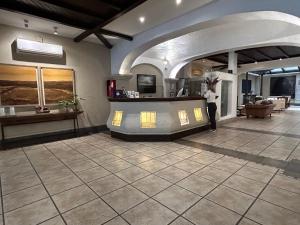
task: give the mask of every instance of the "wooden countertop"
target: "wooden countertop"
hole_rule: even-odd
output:
[[[111,102],[167,102],[180,101],[184,101],[201,100],[206,100],[206,99],[200,96],[196,96],[194,97],[182,97],[164,98],[109,98],[108,100]]]

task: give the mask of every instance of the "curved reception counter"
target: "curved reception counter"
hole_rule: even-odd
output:
[[[178,98],[137,98],[133,99],[129,98],[119,99],[109,99],[110,103],[110,114],[107,122],[107,126],[111,132],[111,136],[128,141],[171,141],[203,130],[208,129],[208,117],[206,107],[206,100],[201,97],[182,97]]]

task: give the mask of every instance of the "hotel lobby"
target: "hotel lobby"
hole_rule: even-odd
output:
[[[1,0],[0,5],[0,112],[1,137],[0,144],[0,225],[300,225],[300,2],[296,0],[132,0]]]

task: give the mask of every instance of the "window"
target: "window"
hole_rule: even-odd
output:
[[[201,108],[194,108],[194,113],[196,121],[199,122],[203,121],[203,117]]]
[[[123,113],[123,111],[115,111],[114,114],[114,116],[112,121],[112,125],[115,126],[120,127],[121,125]]]
[[[180,119],[181,126],[186,125],[190,124],[189,123],[188,115],[187,114],[185,110],[180,110],[179,112],[178,110],[179,121]]]
[[[140,127],[143,128],[156,128],[156,112],[141,112],[140,115]]]

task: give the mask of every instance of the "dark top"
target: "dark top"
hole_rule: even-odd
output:
[[[179,101],[183,101],[200,100],[206,100],[206,99],[200,96],[196,96],[194,97],[181,97],[163,98],[109,98],[109,101],[112,102],[166,102]]]

